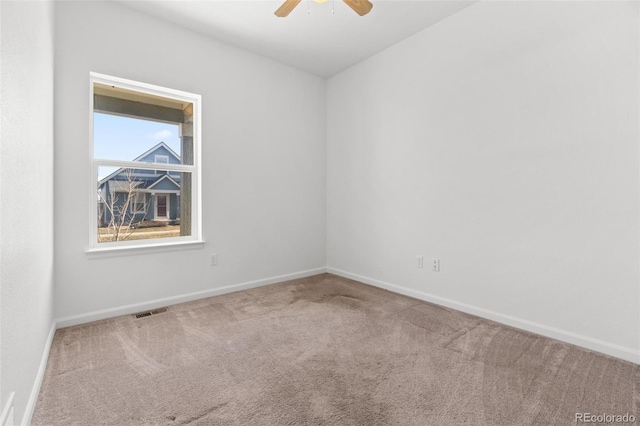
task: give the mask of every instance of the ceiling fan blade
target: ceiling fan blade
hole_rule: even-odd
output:
[[[280,17],[284,17],[288,16],[291,11],[299,4],[301,0],[285,0],[285,2],[273,13],[277,16]]]
[[[372,9],[373,5],[369,0],[343,0],[345,4],[346,4],[359,15],[362,16],[368,13]]]

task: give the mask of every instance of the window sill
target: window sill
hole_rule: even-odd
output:
[[[85,250],[85,252],[90,259],[97,258],[136,255],[139,254],[146,254],[162,252],[189,250],[203,248],[205,243],[203,240],[196,240],[194,241],[188,241],[146,244],[136,245],[131,245],[112,247],[95,247]]]

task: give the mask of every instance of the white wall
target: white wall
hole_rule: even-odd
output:
[[[325,131],[325,81],[268,59],[214,41],[111,2],[57,2],[56,7],[55,189],[56,317],[63,318],[273,277],[325,267]],[[204,249],[113,257],[88,257],[85,253],[88,243],[89,127],[89,71],[101,73],[202,94],[203,232],[206,244]],[[218,267],[209,266],[209,253],[218,253]]]
[[[638,3],[609,2],[480,2],[328,80],[328,185],[328,265],[330,270],[422,297],[639,362],[639,120]],[[441,258],[441,273],[430,272],[430,258]],[[425,255],[425,270],[414,267],[417,254]]]
[[[53,278],[53,198],[53,10],[50,2],[4,2],[0,3],[1,18],[0,79],[1,136],[0,153],[0,361],[0,410],[4,407],[11,392],[15,392],[14,403],[14,419],[18,424],[25,414],[38,373],[52,323]]]

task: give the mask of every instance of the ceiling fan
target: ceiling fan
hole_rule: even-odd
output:
[[[369,0],[343,0],[345,4],[346,4],[359,15],[362,16],[366,14],[372,9],[373,5]],[[273,13],[279,17],[286,17],[302,0],[285,0],[283,4]],[[314,0],[321,3],[327,0]]]

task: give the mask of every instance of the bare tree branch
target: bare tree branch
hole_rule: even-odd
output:
[[[146,219],[147,212],[150,202],[147,198],[144,192],[140,192],[139,188],[144,182],[135,179],[133,169],[124,169],[123,173],[126,179],[124,186],[124,191],[110,190],[110,194],[106,197],[99,189],[98,194],[105,207],[102,211],[102,220],[108,211],[109,219],[107,227],[109,232],[105,234],[98,233],[98,242],[113,241],[123,241],[130,237],[135,231],[134,224],[136,219],[140,214],[136,208],[134,212],[130,212],[132,206],[135,207],[134,199],[138,200],[140,196],[144,197],[144,204],[142,220]],[[124,195],[121,204],[119,193]]]

